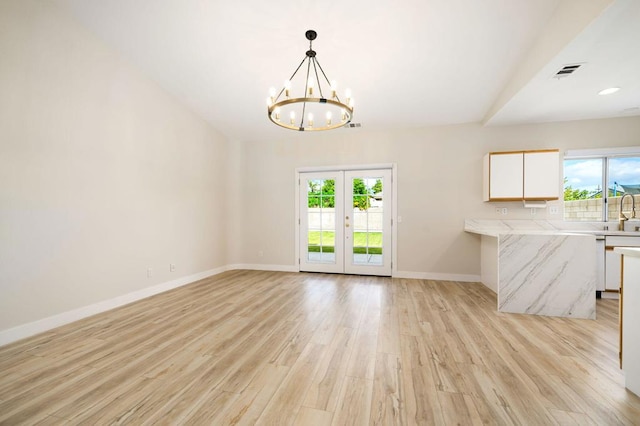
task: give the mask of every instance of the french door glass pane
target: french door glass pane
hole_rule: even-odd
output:
[[[608,220],[615,221],[619,220],[620,203],[621,197],[628,194],[635,198],[636,211],[640,213],[640,157],[620,157],[608,159],[608,165],[609,169],[608,174],[609,179],[608,186],[609,193],[608,206]],[[632,204],[631,197],[626,197],[623,206],[622,211],[629,219],[631,216]]]
[[[314,179],[308,181],[308,201],[307,212],[308,226],[307,249],[307,260],[310,262],[325,263],[335,263],[335,233],[336,229],[335,204],[335,180],[331,179]]]
[[[383,197],[383,179],[379,177],[367,177],[353,178],[352,183],[353,193],[352,197],[353,227],[353,235],[352,260],[354,264],[363,265],[379,265],[383,264],[382,239]]]

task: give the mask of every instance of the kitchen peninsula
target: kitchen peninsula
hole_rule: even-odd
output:
[[[595,249],[595,235],[591,234],[560,230],[531,221],[519,221],[518,226],[511,226],[504,221],[488,220],[466,220],[464,231],[481,235],[481,282],[497,294],[498,302],[498,311],[503,312],[590,319],[595,319],[596,309],[595,292],[596,288]]]

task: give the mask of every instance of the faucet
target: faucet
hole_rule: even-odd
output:
[[[624,222],[630,219],[623,213],[622,209],[623,205],[623,201],[625,197],[630,196],[632,199],[632,205],[631,218],[635,218],[636,216],[635,203],[635,199],[633,195],[628,193],[626,193],[621,197],[620,201],[619,220],[619,229],[620,231],[624,231]]]

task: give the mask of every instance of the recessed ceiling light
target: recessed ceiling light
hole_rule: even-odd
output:
[[[616,92],[621,89],[618,87],[613,87],[605,89],[604,89],[597,93],[600,95],[607,95],[612,94]]]

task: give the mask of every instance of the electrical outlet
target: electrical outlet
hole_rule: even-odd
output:
[[[559,214],[559,207],[557,206],[550,206],[549,209],[549,213],[553,215]]]
[[[529,209],[531,210],[531,215],[534,216],[537,214],[537,210],[538,209],[534,208]]]
[[[494,210],[496,210],[496,214],[501,214],[501,208],[498,207]]]
[[[508,208],[505,207],[501,209],[501,214],[503,215],[507,215],[508,213]]]
[[[174,272],[176,268],[175,264],[170,264],[169,267],[170,272]]]
[[[147,277],[149,278],[153,276],[153,269],[151,268],[147,268]]]

